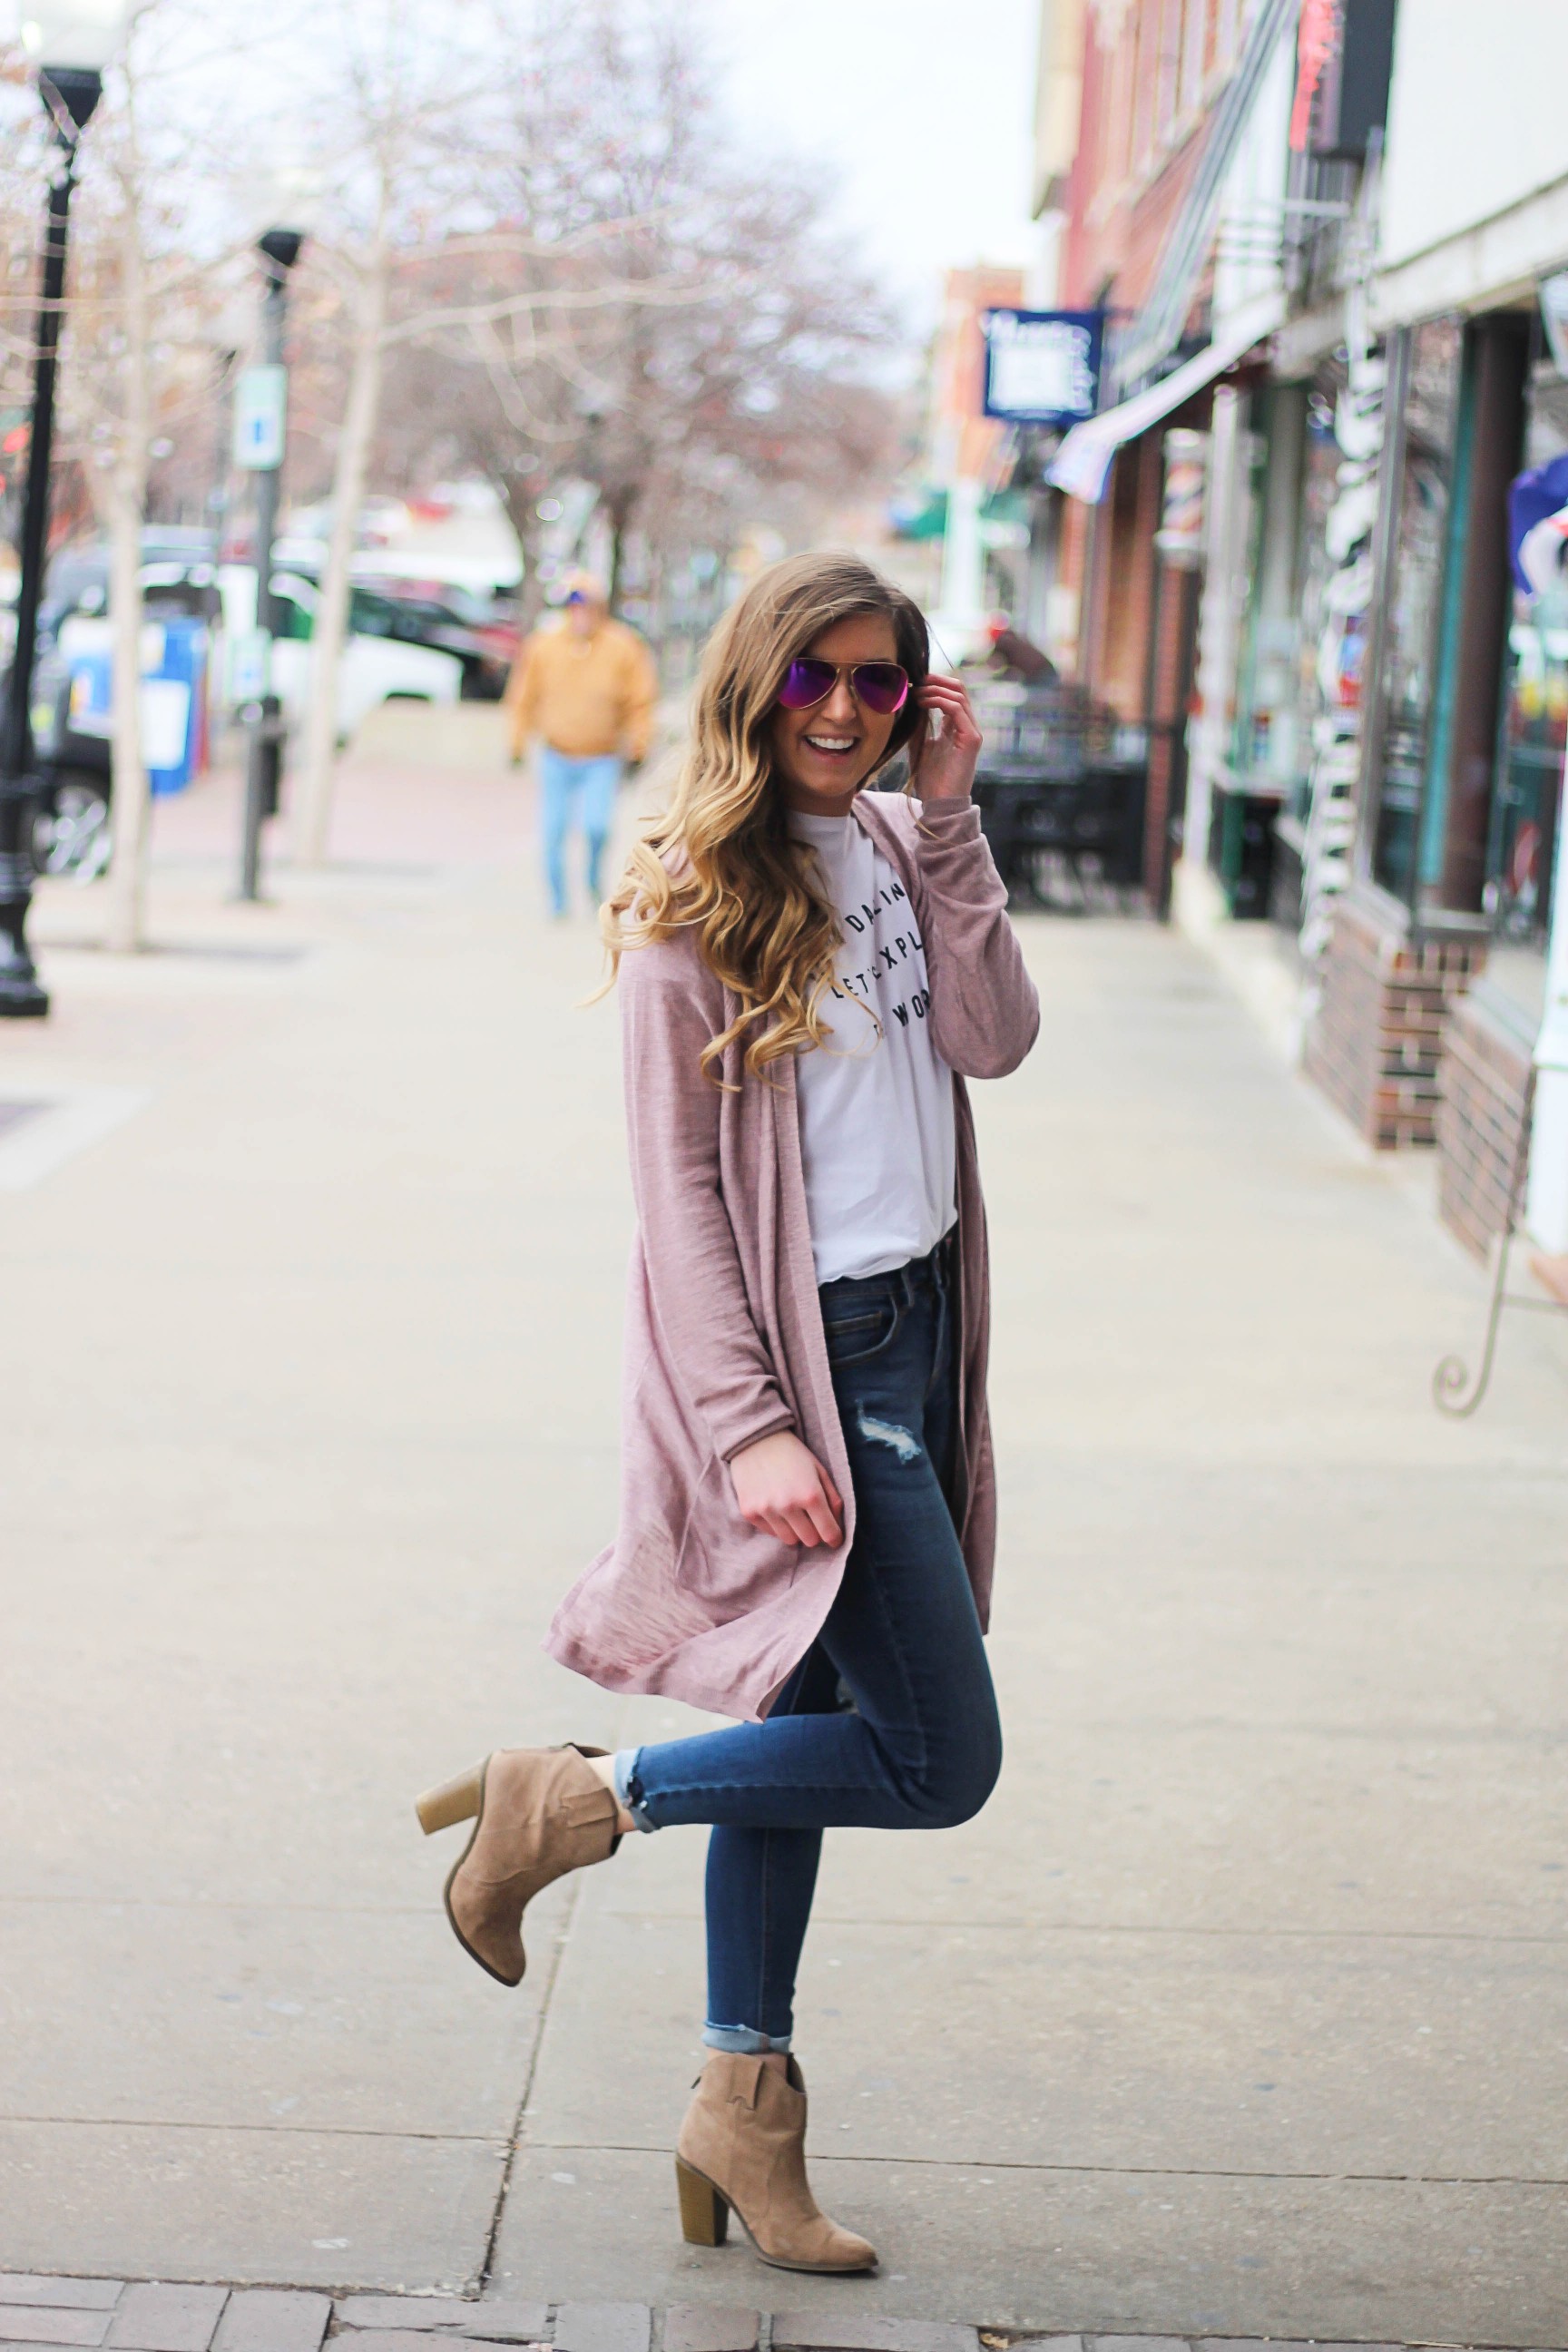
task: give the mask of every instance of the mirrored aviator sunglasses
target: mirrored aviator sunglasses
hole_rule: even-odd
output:
[[[881,660],[845,666],[803,656],[791,662],[778,693],[778,703],[784,709],[796,711],[810,709],[828,698],[840,676],[847,676],[854,697],[867,711],[888,718],[900,710],[910,692],[910,678],[900,665]]]

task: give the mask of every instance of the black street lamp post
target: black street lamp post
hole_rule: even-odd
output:
[[[38,89],[53,122],[59,158],[49,186],[44,243],[29,448],[24,509],[15,648],[4,711],[0,715],[0,1017],[25,1018],[47,1015],[49,1000],[37,978],[26,937],[33,877],[31,820],[41,781],[36,773],[30,709],[37,621],[47,550],[50,463],[58,352],[65,280],[68,219],[79,138],[101,95],[101,76],[98,68],[44,64],[39,69]]]
[[[264,641],[264,691],[252,702],[247,748],[239,898],[254,901],[259,895],[260,833],[264,819],[277,811],[281,765],[283,728],[280,700],[273,689],[272,654],[279,615],[272,588],[272,559],[286,434],[286,389],[284,347],[288,278],[304,243],[303,232],[271,227],[257,241],[264,269],[262,368],[255,373],[275,387],[276,412],[262,446],[247,457],[256,477],[256,624],[259,638]]]

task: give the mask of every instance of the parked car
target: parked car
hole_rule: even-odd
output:
[[[100,623],[108,606],[109,551],[98,545],[64,551],[51,564],[41,607],[31,711],[36,751],[47,787],[34,823],[33,856],[40,870],[90,878],[105,870],[110,856],[110,747],[108,714],[91,709],[71,659],[73,622]],[[363,625],[370,614],[353,608],[338,681],[339,740],[350,739],[372,709],[387,700],[455,702],[464,691],[465,657],[458,652]],[[142,592],[150,621],[178,614],[204,618],[229,644],[255,628],[255,568],[217,562],[211,533],[149,530],[143,537]],[[290,728],[302,723],[309,699],[313,632],[321,593],[314,583],[297,571],[279,568],[270,583],[279,607],[272,679]]]
[[[72,661],[81,638],[100,636],[108,606],[109,562],[107,549],[95,545],[66,549],[50,562],[40,606],[30,715],[35,750],[47,788],[34,816],[33,854],[38,870],[91,879],[107,869],[110,855],[110,749],[109,716],[93,709]],[[213,536],[197,530],[150,530],[143,533],[141,586],[148,620],[181,617],[216,623],[221,612]]]
[[[388,582],[373,586],[357,583],[351,590],[351,629],[369,635],[384,635],[403,643],[425,645],[453,655],[462,663],[462,699],[499,701],[503,694],[515,643],[515,635],[492,631],[474,625],[447,598],[405,591],[399,583]]]
[[[365,626],[366,613],[351,603],[350,625],[339,674],[337,719],[340,741],[350,739],[372,709],[387,700],[416,700],[445,704],[460,698],[464,664],[456,653]],[[273,683],[290,727],[301,723],[309,699],[312,642],[321,593],[316,583],[295,570],[276,569],[270,585],[279,608],[273,658]],[[231,640],[252,631],[255,624],[255,571],[249,566],[225,566],[218,572],[226,631]]]

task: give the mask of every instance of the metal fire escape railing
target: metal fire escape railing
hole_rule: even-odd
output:
[[[1300,0],[1259,0],[1235,71],[1212,110],[1194,180],[1167,241],[1147,299],[1132,323],[1116,365],[1118,397],[1141,388],[1179,342],[1194,287],[1205,262],[1215,226],[1226,180],[1278,46],[1297,18]]]

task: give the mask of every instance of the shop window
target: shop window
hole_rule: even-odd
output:
[[[1223,69],[1228,69],[1234,61],[1238,43],[1241,9],[1241,0],[1217,0],[1216,20],[1214,45],[1215,62]]]
[[[1258,429],[1248,437],[1251,540],[1247,568],[1248,585],[1231,767],[1247,788],[1290,803],[1299,798],[1307,766],[1302,717],[1302,530],[1305,509],[1317,504],[1308,475],[1309,393],[1306,385],[1271,385],[1255,398]],[[1335,447],[1329,471],[1330,483],[1339,457]],[[1312,583],[1321,601],[1321,582]]]
[[[1440,604],[1449,526],[1464,340],[1458,321],[1445,319],[1425,322],[1395,342],[1396,379],[1390,388],[1396,402],[1401,458],[1380,571],[1382,724],[1368,736],[1374,771],[1369,779],[1369,841],[1373,878],[1395,897],[1414,905],[1419,831],[1439,648]]]
[[[1426,322],[1390,341],[1388,498],[1381,516],[1373,611],[1373,675],[1378,683],[1365,739],[1363,841],[1373,879],[1422,917],[1479,922],[1496,877],[1489,843],[1497,831],[1500,743],[1510,740],[1504,642],[1510,638],[1506,522],[1508,484],[1521,459],[1530,328],[1527,313],[1500,310],[1465,326],[1450,319]],[[1541,647],[1510,641],[1506,660],[1520,675],[1540,666]]]
[[[1158,89],[1156,107],[1157,139],[1162,147],[1169,142],[1174,129],[1177,115],[1183,45],[1183,0],[1155,0],[1159,23]]]
[[[1544,1001],[1544,956],[1564,758],[1568,751],[1568,581],[1561,581],[1532,599],[1515,592],[1509,625],[1494,791],[1488,843],[1485,906],[1494,932],[1493,977],[1529,1011],[1538,1014]],[[1525,462],[1535,467],[1568,452],[1568,386],[1547,361],[1536,365],[1530,400]]]
[[[1559,584],[1527,605],[1521,597],[1510,630],[1505,689],[1505,713],[1489,841],[1487,908],[1500,938],[1515,941],[1542,941],[1545,934],[1555,821],[1568,735],[1568,586]]]
[[[1202,101],[1210,0],[1185,0],[1182,15],[1182,55],[1179,110],[1184,119],[1196,111]]]

